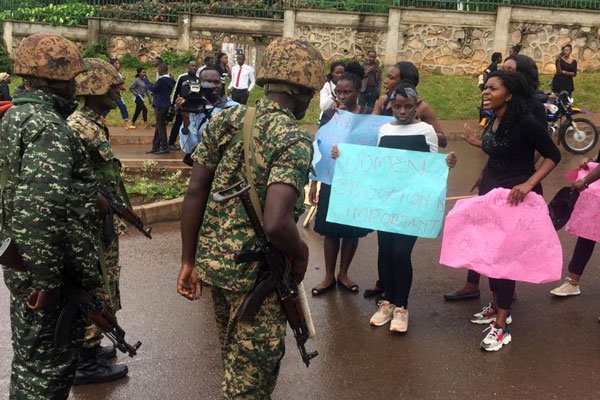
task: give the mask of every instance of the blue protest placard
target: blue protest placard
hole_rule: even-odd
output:
[[[339,144],[340,156],[335,162],[335,173],[333,179],[327,221],[382,231],[429,238],[437,238],[441,229],[444,215],[448,170],[445,160],[445,154],[412,151],[346,144]]]
[[[337,145],[341,143],[346,143],[370,146],[376,146],[379,130],[382,125],[394,121],[394,117],[355,114],[342,110],[338,110],[327,124],[321,127],[317,132],[315,141],[313,144],[314,152],[313,165],[315,173],[311,175],[311,179],[320,181],[327,184],[331,184],[334,170],[334,162],[331,156],[331,149],[333,145]]]

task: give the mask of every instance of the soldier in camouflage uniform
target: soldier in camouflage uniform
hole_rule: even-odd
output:
[[[84,60],[86,71],[76,77],[76,92],[84,106],[72,114],[67,120],[69,126],[78,133],[91,157],[94,171],[98,184],[106,190],[116,194],[128,203],[128,198],[122,181],[120,161],[114,156],[109,139],[109,133],[103,117],[109,110],[117,107],[116,103],[123,80],[115,68],[105,60],[89,58]],[[116,356],[115,346],[101,347],[102,331],[92,322],[87,327],[78,365],[73,384],[109,382],[125,376],[129,370],[126,365],[108,364],[105,360]],[[103,238],[103,256],[108,292],[104,286],[98,295],[114,314],[120,309],[119,277],[120,273],[119,258],[119,229],[120,219],[107,208],[102,206],[109,212],[105,215],[101,215],[97,223],[97,234],[107,236],[111,238]]]
[[[74,77],[86,68],[76,46],[60,36],[38,34],[24,38],[16,52],[14,69],[16,74],[23,77],[29,90],[15,98],[14,105],[0,120],[0,193],[1,216],[0,239],[12,237],[27,267],[26,273],[4,268],[4,280],[10,291],[10,308],[13,352],[10,391],[10,400],[67,399],[76,366],[76,359],[85,327],[85,321],[82,315],[74,321],[70,334],[71,341],[66,346],[54,347],[53,337],[60,310],[67,302],[61,290],[64,282],[64,274],[68,274],[90,291],[96,290],[101,283],[97,257],[99,246],[94,228],[97,217],[95,180],[89,156],[77,134],[67,126],[65,118],[76,109]]]
[[[241,204],[237,201],[218,203],[209,198],[209,192],[224,189],[246,178],[243,156],[243,142],[240,138],[247,107],[240,105],[224,110],[213,118],[204,132],[204,138],[193,154],[194,164],[189,187],[184,201],[181,221],[182,237],[182,263],[178,279],[178,293],[191,300],[200,298],[203,283],[211,287],[215,316],[218,327],[225,373],[221,392],[224,399],[269,399],[276,383],[281,358],[283,357],[286,320],[275,293],[266,299],[254,320],[249,323],[235,323],[234,317],[243,300],[255,285],[260,266],[255,263],[237,264],[233,261],[236,251],[253,248],[254,232]],[[255,123],[258,133],[253,137],[254,161],[251,167],[261,205],[264,210],[264,229],[272,244],[293,258],[292,274],[298,283],[303,279],[308,260],[308,248],[300,238],[295,223],[302,211],[303,189],[307,181],[312,152],[311,140],[308,132],[299,127],[297,120],[302,118],[313,95],[323,84],[323,61],[319,52],[309,43],[298,39],[277,39],[267,47],[257,77],[257,83],[265,88],[266,98],[257,102]]]

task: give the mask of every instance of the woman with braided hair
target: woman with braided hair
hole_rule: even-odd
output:
[[[322,183],[318,195],[316,181],[311,181],[309,196],[310,202],[314,205],[318,205],[314,231],[324,236],[325,272],[325,277],[312,291],[313,296],[318,296],[332,289],[337,285],[353,293],[358,293],[359,287],[347,275],[349,267],[357,248],[359,238],[367,235],[371,230],[340,224],[327,222],[326,218],[329,205],[331,186]],[[320,126],[325,125],[334,115],[338,109],[357,114],[371,114],[372,109],[367,107],[358,105],[358,99],[364,76],[364,70],[358,62],[351,62],[345,67],[345,71],[337,83],[335,90],[338,103],[336,108],[326,109],[321,118]],[[336,280],[335,273],[338,255],[340,253],[340,269]]]

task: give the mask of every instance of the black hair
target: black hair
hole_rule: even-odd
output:
[[[491,62],[493,62],[498,63],[502,61],[502,54],[499,52],[494,52],[491,57]]]
[[[504,86],[512,96],[511,99],[507,104],[507,108],[498,128],[498,134],[509,134],[511,128],[530,112],[528,102],[530,95],[530,90],[524,76],[520,73],[515,73],[501,70],[497,70],[489,73],[488,80],[494,77],[500,78]]]
[[[141,71],[147,69],[144,67],[138,67],[136,70],[136,74],[135,76],[136,78],[139,77],[139,76],[141,72]]]
[[[217,72],[220,77],[221,72],[219,71],[215,65],[210,65],[208,66],[207,66],[200,71],[200,76],[203,72],[208,71],[213,71]]]
[[[338,66],[342,66],[345,68],[346,66],[344,62],[342,61],[335,61],[330,64],[330,71],[326,76],[328,81],[332,81],[333,79],[333,72]]]
[[[163,63],[163,61],[162,57],[158,56],[153,59],[158,61],[158,65],[159,64]]]
[[[418,85],[419,81],[419,74],[418,70],[414,64],[405,60],[394,65],[400,72],[401,82],[405,82],[411,84],[415,89]]]
[[[208,65],[209,61],[214,60],[214,56],[208,56],[204,57],[204,64],[207,65]]]
[[[352,61],[345,65],[345,70],[343,75],[338,81],[338,83],[343,80],[351,82],[356,89],[360,92],[362,85],[362,79],[364,78],[365,74],[364,70],[360,63],[356,61]]]
[[[218,62],[221,62],[221,59],[222,57],[227,55],[227,54],[223,52],[219,52],[221,53],[218,53],[217,58]]]
[[[114,64],[118,61],[120,60],[117,58],[110,58],[109,61],[110,64],[114,66]]]
[[[161,63],[157,66],[157,70],[160,71],[164,71],[166,74],[168,71],[168,65],[165,63]]]
[[[569,44],[565,44],[564,47],[563,45],[561,49],[564,49],[568,47],[572,50],[572,48],[573,48],[571,44],[567,43]]]
[[[399,95],[403,97],[414,97],[418,101],[418,95],[414,86],[407,82],[402,82],[394,88],[394,90],[390,93],[389,100],[391,101],[395,99]]]
[[[522,74],[526,81],[530,90],[531,95],[538,90],[540,85],[539,80],[539,75],[538,68],[534,60],[527,56],[523,55],[517,55],[512,58],[516,64],[516,71],[521,74]]]

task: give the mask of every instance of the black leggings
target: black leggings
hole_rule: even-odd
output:
[[[497,307],[505,309],[510,309],[514,295],[515,287],[515,281],[506,279],[501,279],[489,278],[489,287],[492,292],[496,293],[497,297]],[[470,270],[468,271],[467,282],[478,285],[479,285],[481,275],[475,271]]]
[[[587,264],[593,253],[594,248],[596,243],[595,241],[579,237],[578,237],[571,261],[570,261],[568,270],[571,273],[578,275],[582,275]]]
[[[489,278],[489,286],[491,291],[497,295],[497,304],[496,304],[498,308],[507,309],[511,308],[513,298],[515,290],[515,286],[516,282],[514,280],[504,279]]]
[[[412,251],[418,237],[377,231],[378,238],[379,254],[378,265],[381,269],[381,273],[380,277],[385,291],[385,298],[397,307],[407,307],[409,293],[411,288],[413,272],[411,259]]]
[[[136,106],[134,114],[132,120],[132,124],[136,124],[135,123],[141,113],[142,114],[142,118],[144,122],[147,122],[147,113],[148,111],[143,99],[142,100],[139,96],[135,96],[135,104]]]

